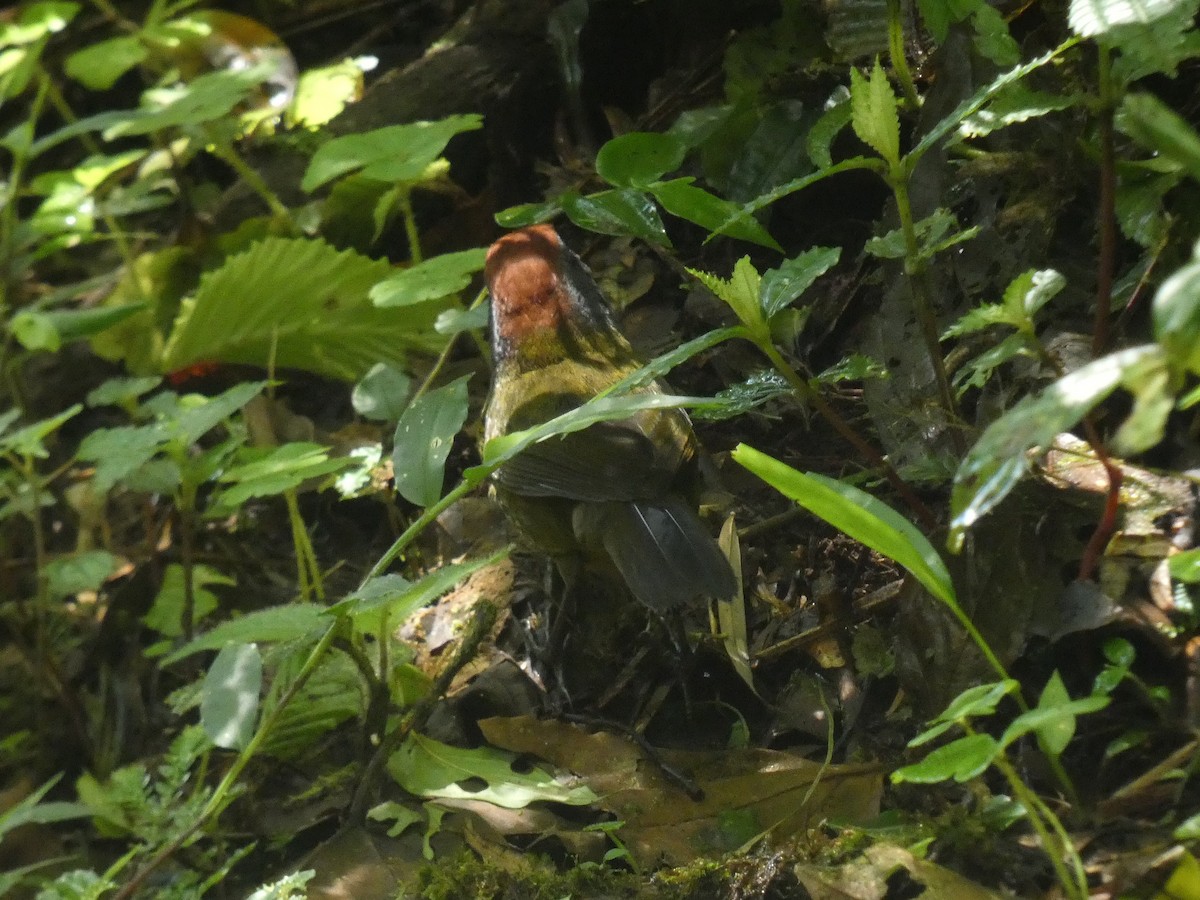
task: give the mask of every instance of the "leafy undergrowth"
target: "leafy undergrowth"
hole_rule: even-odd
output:
[[[1200,62],[1195,0],[1095,0],[1012,8],[968,0],[821,7],[799,2],[507,3],[370,5],[254,4],[255,19],[181,2],[94,4],[42,0],[0,12],[0,717],[0,894],[43,897],[545,897],[778,898],[1199,897],[1200,638],[1195,405],[1200,396],[1200,137],[1192,85]],[[646,409],[687,408],[713,471],[700,511],[738,574],[738,596],[664,619],[647,612],[609,572],[560,573],[508,526],[486,491],[490,475],[532,445]],[[540,426],[480,443],[490,364],[481,273],[487,246],[506,229],[550,221],[585,259],[646,365],[603,395]]]

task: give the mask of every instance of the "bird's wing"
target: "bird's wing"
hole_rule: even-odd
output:
[[[657,444],[629,419],[616,422],[598,423],[580,431],[548,439],[533,445],[501,467],[495,477],[499,484],[510,491],[527,496],[551,496],[593,502],[642,499],[658,496],[667,490],[683,460],[685,451],[690,455],[691,447],[663,447]]]

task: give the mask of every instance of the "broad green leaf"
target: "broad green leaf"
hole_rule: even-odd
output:
[[[896,166],[900,160],[899,137],[899,123],[896,98],[878,59],[870,75],[865,77],[857,68],[851,68],[851,94],[852,126],[859,138],[878,153],[889,166]]]
[[[223,69],[203,74],[189,82],[172,87],[147,90],[143,95],[141,108],[128,112],[125,120],[110,126],[104,132],[105,140],[152,133],[175,127],[204,125],[227,116],[261,84],[273,75],[273,66],[260,64],[248,69],[238,71]]]
[[[388,771],[401,787],[417,797],[480,801],[511,809],[521,809],[536,801],[547,801],[573,805],[587,805],[599,799],[586,785],[572,785],[537,767],[522,772],[514,768],[515,754],[489,747],[465,749],[441,743],[418,733],[413,733],[401,748],[387,762]],[[480,779],[485,784],[481,789],[474,789]]]
[[[143,426],[123,426],[92,431],[83,440],[78,451],[78,458],[96,462],[93,480],[95,489],[101,494],[105,493],[120,481],[148,462],[165,446],[169,436],[160,425]]]
[[[671,247],[670,242],[656,207],[647,195],[640,190],[626,188],[606,191],[585,196],[572,192],[565,193],[557,200],[562,209],[573,222],[583,228],[603,234],[618,235],[631,235],[661,246]]]
[[[123,35],[93,44],[71,54],[64,63],[64,70],[67,75],[92,90],[109,90],[123,74],[144,62],[148,53],[146,46],[137,36]]]
[[[1152,311],[1155,338],[1168,353],[1173,365],[1200,374],[1200,245],[1197,245],[1194,258],[1174,272],[1159,288],[1153,300]]]
[[[1043,752],[1052,757],[1060,756],[1074,736],[1076,725],[1076,717],[1072,714],[1055,716],[1036,729],[1038,743]],[[1058,671],[1055,669],[1043,690],[1037,706],[1039,710],[1061,709],[1070,703],[1071,699]]]
[[[1105,35],[1118,26],[1133,24],[1145,24],[1181,9],[1190,8],[1195,11],[1188,0],[1071,0],[1068,13],[1068,23],[1073,32],[1082,37],[1096,37]]]
[[[79,12],[81,4],[74,2],[59,2],[59,0],[43,0],[43,2],[26,3],[16,8],[15,15],[8,16],[0,26],[0,47],[29,45],[63,30]]]
[[[1194,548],[1169,557],[1167,559],[1170,574],[1172,578],[1187,583],[1195,583],[1200,581],[1200,548]]]
[[[1117,124],[1120,129],[1146,148],[1164,156],[1177,164],[1195,180],[1200,181],[1200,136],[1182,117],[1152,94],[1144,93],[1131,93],[1126,95],[1117,113]]]
[[[596,173],[615,187],[645,187],[656,181],[664,174],[679,168],[687,152],[687,146],[680,138],[670,133],[632,132],[613,138],[601,147],[596,158]]]
[[[763,273],[759,291],[763,311],[768,320],[790,305],[808,289],[817,278],[835,265],[840,257],[840,248],[815,247],[783,263],[779,267]]]
[[[1000,751],[1000,747],[994,738],[985,734],[975,734],[958,739],[934,750],[918,763],[901,768],[891,774],[892,780],[897,783],[934,783],[951,779],[960,782],[964,782],[981,774],[989,767]]]
[[[87,591],[95,591],[118,569],[119,561],[113,554],[105,550],[90,550],[53,560],[45,566],[44,573],[47,583],[47,591],[52,598],[57,599]]]
[[[266,387],[267,381],[240,383],[214,397],[192,394],[180,396],[176,407],[162,417],[161,426],[167,431],[169,438],[186,446],[193,444],[243,407]]]
[[[163,382],[159,376],[147,376],[145,377],[118,377],[109,379],[88,393],[86,401],[89,406],[95,407],[107,405],[123,406],[133,402],[139,397],[158,387]]]
[[[391,274],[387,261],[369,259],[352,251],[339,251],[321,240],[271,238],[255,243],[248,251],[229,257],[220,268],[203,276],[195,295],[183,303],[164,352],[163,369],[170,372],[203,361],[241,362],[254,365],[298,368],[353,382],[380,361],[402,367],[409,351],[437,352],[445,342],[431,328],[441,307],[436,302],[395,309],[376,309],[367,298],[371,288]]]
[[[62,338],[47,314],[36,310],[22,310],[12,317],[9,327],[12,336],[27,350],[35,352],[40,351],[57,352],[62,344]]]
[[[1127,349],[1098,359],[1063,377],[1038,394],[1025,397],[987,428],[960,465],[954,479],[951,505],[953,516],[948,544],[955,552],[961,546],[965,531],[1000,502],[1030,469],[1029,451],[1050,445],[1056,435],[1072,427],[1125,380],[1135,384],[1165,364],[1165,355],[1158,345],[1144,345]]]
[[[394,436],[393,463],[396,490],[407,500],[418,505],[427,506],[437,501],[442,495],[445,463],[454,438],[466,420],[468,411],[467,384],[470,376],[465,376],[421,396],[406,409],[398,421]]]
[[[460,309],[452,307],[441,312],[435,321],[434,329],[438,334],[449,336],[465,331],[480,330],[486,328],[489,318],[489,307],[485,304],[481,304],[472,308]]]
[[[740,206],[718,197],[694,185],[691,176],[651,185],[649,189],[655,197],[669,213],[692,222],[713,233],[757,244],[782,252],[782,248],[759,222],[749,217],[739,219]]]
[[[219,649],[231,643],[269,643],[296,640],[330,624],[325,607],[314,604],[293,603],[258,610],[224,622],[189,642],[165,658],[161,665],[168,666],[190,655],[207,650]]]
[[[412,389],[412,377],[385,363],[378,363],[370,369],[354,387],[351,397],[352,405],[358,414],[374,421],[397,422],[406,405]]]
[[[475,114],[449,116],[437,121],[395,125],[336,138],[322,145],[314,155],[301,182],[302,189],[310,192],[334,179],[359,170],[364,177],[386,182],[412,182],[421,180],[429,166],[438,159],[451,138],[460,133],[482,128],[482,117]]]
[[[820,475],[800,472],[744,444],[739,444],[732,453],[733,459],[782,493],[847,535],[893,560],[906,569],[934,595],[947,604],[956,605],[955,594],[950,575],[937,551],[913,524],[870,495],[854,487]]]
[[[404,270],[399,271],[372,287],[369,296],[375,306],[383,308],[415,304],[456,294],[469,284],[474,274],[483,268],[487,249],[481,248],[441,255]]]
[[[18,410],[9,410],[6,418],[0,413],[0,453],[11,453],[20,457],[44,459],[48,457],[48,452],[44,444],[45,439],[83,409],[82,404],[75,404],[61,413],[12,431],[6,430],[18,417]],[[81,448],[79,455],[83,455]]]
[[[508,208],[497,213],[494,218],[501,227],[508,228],[517,228],[549,221],[562,210],[558,202],[553,200],[540,203],[522,204]]]
[[[204,678],[201,691],[200,722],[205,732],[215,746],[227,749],[243,750],[252,737],[258,712],[263,676],[263,659],[254,643],[233,643],[221,648]]]
[[[360,97],[363,89],[364,70],[360,60],[345,59],[327,66],[307,69],[301,73],[297,82],[293,101],[285,114],[289,124],[314,129],[336,118],[346,106]]]

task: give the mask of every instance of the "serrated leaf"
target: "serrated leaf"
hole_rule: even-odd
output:
[[[615,187],[644,187],[656,181],[664,174],[675,170],[681,165],[687,151],[687,145],[678,137],[670,133],[632,132],[615,137],[604,144],[596,155],[596,173]]]
[[[766,334],[767,325],[760,302],[761,277],[747,255],[738,260],[729,279],[725,280],[713,274],[690,269],[688,271],[734,311],[740,322],[756,334]]]
[[[377,309],[369,303],[369,290],[391,273],[387,261],[370,259],[352,251],[339,251],[323,241],[272,237],[251,246],[247,251],[228,258],[220,268],[203,276],[194,297],[184,301],[166,346],[162,367],[169,372],[206,360],[299,368],[354,382],[379,361],[402,367],[409,350],[436,352],[445,342],[431,327],[441,307],[435,303],[395,309]]]
[[[399,271],[372,287],[369,294],[371,300],[376,307],[384,308],[414,304],[445,297],[458,293],[470,283],[474,274],[483,268],[487,250],[480,248],[440,255],[410,268]]]
[[[420,180],[430,165],[440,156],[450,139],[460,133],[482,128],[482,117],[475,114],[450,116],[434,122],[424,121],[386,127],[336,138],[322,145],[314,155],[301,182],[302,189],[310,192],[336,178],[358,170],[365,177],[387,182],[411,182]]]
[[[445,465],[454,437],[465,422],[468,410],[467,385],[470,376],[465,376],[421,396],[406,409],[398,421],[394,437],[393,464],[396,490],[406,499],[421,506],[427,506],[437,501],[442,493]]]
[[[284,491],[296,489],[304,482],[343,470],[354,463],[349,457],[330,458],[328,448],[320,445],[302,442],[291,442],[275,448],[245,451],[245,455],[261,457],[227,469],[219,478],[223,486],[215,500],[216,507],[225,513],[239,507],[251,498],[281,495]]]
[[[1013,124],[1017,124],[1052,112],[1070,108],[1077,103],[1077,98],[1037,91],[1019,83],[1006,86],[986,106],[964,119],[958,127],[958,136],[965,139],[982,137]]]
[[[236,643],[223,647],[217,655],[204,678],[201,691],[200,722],[206,733],[215,746],[227,749],[244,749],[252,737],[259,707],[259,696],[262,685],[263,659],[254,643]]]
[[[899,123],[896,98],[881,66],[877,59],[869,77],[865,76],[856,68],[851,68],[851,121],[855,132],[861,140],[873,149],[892,167],[899,163]]]
[[[652,185],[649,189],[662,206],[670,213],[699,225],[712,233],[747,241],[782,252],[782,248],[759,222],[751,217],[738,218],[742,208],[738,205],[718,197],[692,184],[693,179],[688,177]]]
[[[956,605],[955,591],[950,575],[941,557],[921,532],[910,522],[870,495],[854,487],[814,473],[802,473],[767,455],[740,443],[731,454],[734,460],[785,495],[852,538],[893,560],[906,569],[934,595],[948,605]]]
[[[1068,12],[1068,24],[1073,32],[1082,37],[1096,37],[1105,35],[1118,26],[1133,24],[1146,24],[1174,12],[1191,7],[1189,0],[1071,0]]]
[[[1175,162],[1195,180],[1200,181],[1200,135],[1180,116],[1154,96],[1147,93],[1133,93],[1126,95],[1118,111],[1116,122],[1119,128],[1139,143]]]

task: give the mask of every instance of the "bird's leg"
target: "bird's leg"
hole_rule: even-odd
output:
[[[555,597],[553,590],[548,588],[547,592],[551,599],[550,605],[553,610],[542,664],[551,676],[556,687],[556,704],[562,707],[569,707],[571,703],[563,668],[567,640],[569,636],[568,625],[574,618],[577,592],[582,563],[577,556],[556,558],[555,565],[548,573],[548,581],[553,581],[553,571],[557,570],[561,587],[560,595]]]
[[[695,667],[697,658],[695,652],[688,639],[682,611],[677,609],[665,612],[661,617],[679,663],[679,683],[683,695],[685,712],[689,723],[695,724],[695,709],[692,699],[689,684],[691,675]]]

